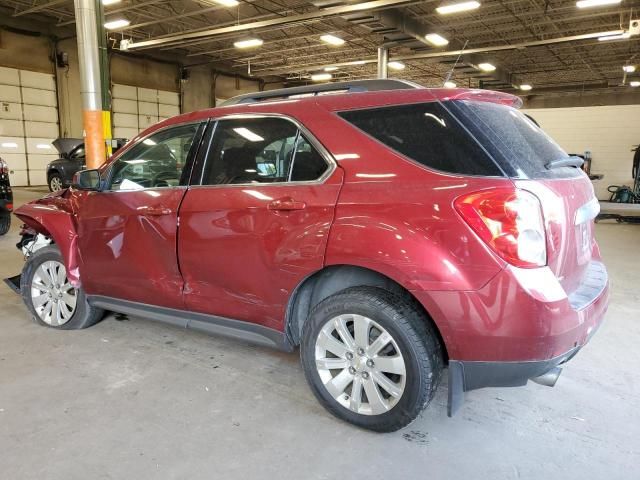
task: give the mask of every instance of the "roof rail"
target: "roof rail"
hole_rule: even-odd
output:
[[[233,97],[221,103],[219,106],[226,106],[253,103],[270,100],[276,100],[332,94],[364,92],[405,89],[424,88],[416,83],[408,81],[396,79],[371,79],[329,83],[288,88],[245,94]]]

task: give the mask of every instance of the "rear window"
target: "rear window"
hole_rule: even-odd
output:
[[[447,103],[452,111],[487,149],[509,177],[527,179],[550,178],[568,178],[580,175],[580,170],[573,167],[562,167],[549,170],[544,166],[553,161],[570,157],[559,145],[528,117],[521,112],[511,107],[499,104],[473,101],[453,101]]]
[[[338,113],[341,117],[392,149],[425,166],[442,171],[459,174],[490,176],[504,176],[501,171],[485,151],[468,132],[439,102],[393,106],[371,109],[346,111]]]

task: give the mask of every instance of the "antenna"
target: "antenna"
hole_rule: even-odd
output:
[[[453,66],[449,72],[448,73],[444,81],[443,86],[448,82],[449,82],[460,59],[460,58],[469,42],[469,40],[466,40]]]

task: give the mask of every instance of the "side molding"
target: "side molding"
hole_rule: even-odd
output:
[[[162,307],[102,296],[88,296],[88,301],[91,305],[111,311],[140,317],[211,334],[224,336],[288,352],[293,352],[294,348],[286,335],[282,332],[252,323],[206,314]]]

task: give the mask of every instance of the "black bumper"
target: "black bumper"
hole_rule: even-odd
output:
[[[449,360],[448,414],[451,418],[464,402],[464,392],[487,387],[510,387],[525,386],[530,379],[542,376],[556,367],[565,363],[575,356],[582,347],[578,346],[555,358],[540,361],[506,362],[462,361]]]

